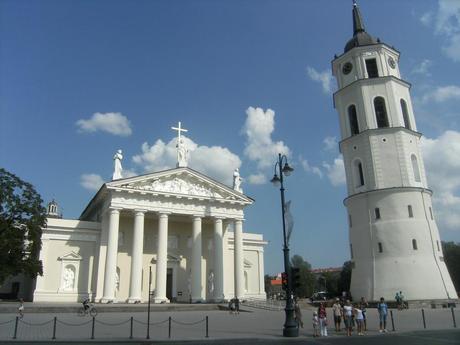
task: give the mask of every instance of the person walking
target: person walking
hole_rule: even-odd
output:
[[[340,332],[341,321],[342,317],[342,307],[340,303],[340,299],[338,298],[336,298],[335,302],[332,307],[333,311],[334,321],[335,326],[335,330],[336,332]]]
[[[298,326],[298,328],[303,328],[303,326],[302,315],[299,303],[296,300],[295,305],[295,316]]]
[[[323,302],[321,302],[319,307],[318,308],[318,313],[320,329],[320,335],[326,337],[328,336],[327,327],[327,314],[325,306]]]
[[[352,328],[352,307],[349,300],[346,300],[345,304],[343,307],[343,315],[345,327],[347,332],[347,336],[351,336]]]
[[[379,315],[379,324],[380,328],[379,331],[380,333],[385,332],[387,332],[386,326],[386,322],[388,311],[388,307],[383,297],[382,298],[381,296],[380,301],[377,306],[378,311]]]
[[[19,317],[21,320],[24,316],[24,301],[21,297],[19,300],[20,304],[18,308]]]

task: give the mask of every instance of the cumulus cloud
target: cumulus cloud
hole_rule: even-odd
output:
[[[76,122],[77,127],[79,132],[86,133],[91,133],[99,131],[107,132],[108,133],[119,136],[130,136],[132,132],[129,121],[127,117],[120,113],[108,112],[110,113],[94,113],[92,117],[88,119],[81,119]]]
[[[346,179],[343,159],[342,155],[340,155],[336,158],[335,158],[332,164],[325,162],[323,162],[323,166],[330,181],[333,186],[337,186],[344,185],[346,181]]]
[[[442,38],[443,50],[447,57],[459,63],[460,59],[460,1],[456,0],[438,0],[438,8],[436,14],[434,15],[426,13],[422,16],[421,20],[423,24],[428,25],[433,22],[434,24],[435,33]],[[434,20],[430,19],[434,16]]]
[[[420,18],[421,23],[425,25],[425,26],[429,26],[432,22],[433,18],[433,13],[431,12],[425,12]]]
[[[105,182],[100,175],[94,174],[82,174],[80,177],[80,185],[84,188],[91,191],[97,191]]]
[[[338,146],[337,138],[334,136],[335,137],[327,136],[323,141],[324,146],[324,150],[329,151],[333,151],[337,150]]]
[[[317,70],[312,67],[308,66],[306,70],[308,75],[311,80],[318,82],[322,85],[323,92],[329,95],[332,91],[333,77],[329,69],[326,70],[322,72],[318,72]]]
[[[427,93],[422,97],[422,101],[425,102],[433,101],[438,103],[442,103],[451,100],[460,100],[460,87],[455,85],[444,86],[438,87]]]
[[[239,157],[226,148],[218,146],[200,146],[187,137],[182,135],[183,140],[189,151],[189,160],[188,166],[227,185],[232,185],[233,171],[241,166],[241,161]],[[166,143],[159,139],[151,146],[146,142],[142,144],[141,153],[133,156],[133,162],[141,167],[146,173],[174,168],[176,167],[177,157],[177,153],[176,146],[177,138],[173,138],[172,140]]]
[[[456,230],[460,230],[460,136],[460,132],[448,130],[436,139],[422,138],[421,143],[427,177],[430,188],[434,191],[433,197],[434,207],[439,225],[447,229]]]
[[[301,156],[299,156],[299,161],[304,171],[315,174],[321,178],[323,177],[323,173],[319,167],[315,166],[311,166],[308,161]]]
[[[430,76],[431,74],[429,71],[429,70],[432,65],[432,61],[428,59],[424,59],[422,62],[414,66],[413,70],[412,68],[412,73],[426,76]]]
[[[249,183],[252,184],[257,185],[264,184],[268,181],[267,180],[266,176],[262,173],[256,173],[258,174],[253,174],[249,175],[248,180]]]
[[[279,153],[287,155],[290,155],[290,149],[281,141],[273,141],[272,136],[275,126],[275,112],[269,108],[265,111],[261,108],[257,108],[249,107],[246,111],[247,116],[246,121],[242,129],[243,134],[246,136],[246,145],[244,151],[245,156],[256,163],[259,170],[272,166]]]

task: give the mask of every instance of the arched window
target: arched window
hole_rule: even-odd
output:
[[[359,134],[359,126],[357,117],[357,113],[355,105],[350,105],[348,108],[348,114],[350,127],[351,133],[352,136],[358,134]]]
[[[383,251],[383,247],[381,242],[378,242],[378,247],[379,253],[382,253]]]
[[[414,175],[414,178],[416,182],[421,182],[420,172],[418,163],[417,158],[414,153],[411,157],[412,166]]]
[[[410,124],[408,111],[407,106],[407,105],[404,99],[401,99],[400,101],[403,118],[404,123],[404,127],[410,130],[411,128]]]
[[[412,239],[412,245],[414,250],[418,250],[417,242],[416,239]]]
[[[374,100],[374,106],[376,117],[377,122],[377,126],[378,128],[382,128],[389,127],[389,125],[386,108],[384,99],[381,97],[376,97]]]
[[[354,178],[355,186],[358,187],[363,186],[364,184],[364,178],[363,167],[361,161],[358,159],[354,161]]]

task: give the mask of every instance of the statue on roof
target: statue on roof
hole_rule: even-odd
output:
[[[233,176],[233,189],[241,193],[243,193],[242,186],[241,188],[242,179],[240,175],[239,170],[237,167],[234,171]]]
[[[177,148],[177,160],[176,167],[187,167],[188,161],[188,150],[186,145],[185,142],[181,136],[181,132],[186,132],[189,130],[181,128],[181,122],[178,122],[178,127],[171,127],[171,129],[176,130],[178,133],[176,148]]]
[[[115,154],[113,158],[114,162],[114,170],[112,180],[122,179],[122,166],[121,162],[123,158],[122,151],[120,148]]]

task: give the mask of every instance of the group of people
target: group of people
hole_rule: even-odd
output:
[[[395,298],[395,302],[396,300],[398,310],[401,310],[407,308],[407,306],[404,300],[404,296],[402,292],[403,291],[398,291],[400,292],[396,292]]]
[[[235,314],[235,315],[239,314],[240,309],[240,305],[239,300],[238,298],[234,298],[229,301],[229,308],[230,314]]]

